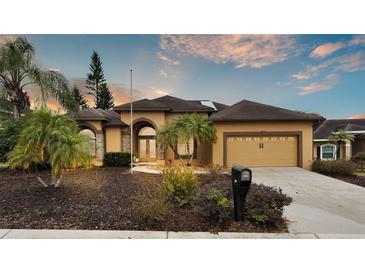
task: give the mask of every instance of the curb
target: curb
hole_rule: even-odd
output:
[[[311,233],[251,233],[229,232],[209,233],[211,232],[183,232],[161,231],[150,231],[98,230],[68,230],[16,229],[0,229],[0,239],[365,239],[365,234],[333,234]]]

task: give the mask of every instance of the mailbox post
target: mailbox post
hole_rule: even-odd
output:
[[[234,166],[232,169],[232,175],[231,175],[233,191],[234,207],[234,211],[235,221],[242,221],[243,219],[244,206],[246,197],[252,180],[252,171],[248,168],[241,166]]]

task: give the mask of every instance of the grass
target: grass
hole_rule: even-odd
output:
[[[355,172],[354,174],[358,176],[362,176],[365,177],[365,172]]]

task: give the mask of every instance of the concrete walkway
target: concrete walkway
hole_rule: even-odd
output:
[[[332,178],[298,168],[253,168],[253,182],[260,183],[270,186],[281,187],[284,193],[287,194],[293,198],[293,202],[290,206],[286,207],[284,215],[290,220],[289,231],[293,233],[336,234],[365,234],[365,188],[354,185]]]
[[[43,230],[9,229],[0,229],[0,239],[365,239],[365,234],[322,234],[300,233],[250,233],[220,232],[216,234],[205,232],[181,232],[159,231],[127,231],[105,230]]]

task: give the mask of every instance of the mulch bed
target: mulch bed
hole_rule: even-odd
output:
[[[352,175],[350,176],[336,176],[337,179],[345,181],[349,183],[363,187],[365,187],[365,176],[362,176]]]
[[[161,175],[139,173],[129,174],[128,169],[107,167],[88,170],[81,170],[65,172],[62,185],[58,188],[43,188],[35,177],[39,176],[46,180],[51,180],[50,172],[46,170],[36,172],[11,171],[7,169],[0,169],[0,228],[25,229],[79,229],[122,230],[160,230],[183,231],[215,231],[216,224],[202,219],[193,208],[188,206],[183,208],[175,207],[165,222],[152,224],[145,221],[135,214],[133,207],[133,196],[140,194],[144,186],[152,186],[161,183]],[[280,227],[273,227],[256,224],[246,220],[240,223],[233,223],[222,230],[229,231],[258,232],[284,232],[288,230],[285,219]],[[230,184],[230,177],[221,177],[223,183]]]

